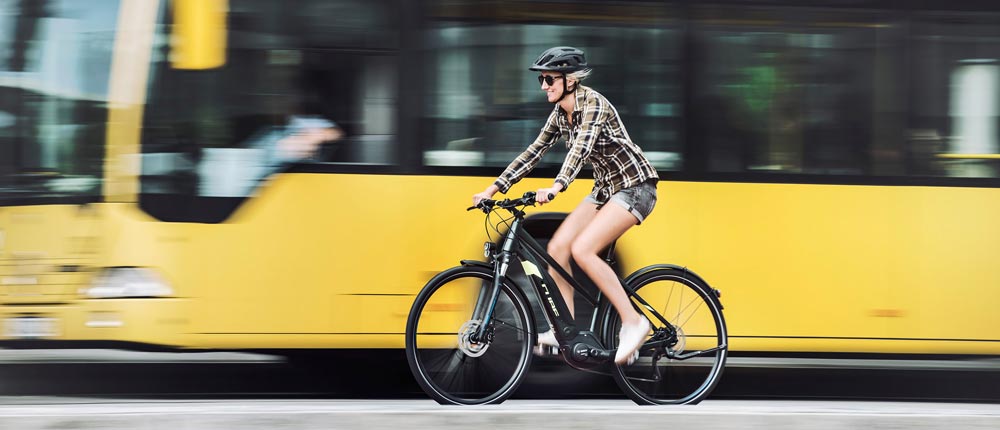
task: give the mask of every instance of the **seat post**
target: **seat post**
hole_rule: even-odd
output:
[[[604,257],[605,262],[611,266],[614,266],[615,262],[614,258],[614,250],[616,245],[616,241],[613,241],[606,249],[606,253]]]

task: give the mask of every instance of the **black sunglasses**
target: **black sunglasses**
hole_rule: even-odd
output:
[[[540,85],[544,82],[545,83],[549,86],[552,86],[555,82],[556,80],[564,78],[562,76],[540,75],[538,77],[538,81]]]

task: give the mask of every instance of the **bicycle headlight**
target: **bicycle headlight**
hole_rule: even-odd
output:
[[[496,245],[493,243],[488,241],[484,243],[484,256],[488,259],[492,257],[495,253],[495,249]]]
[[[174,295],[174,291],[163,279],[150,269],[133,267],[104,268],[94,279],[91,286],[81,289],[80,293],[88,298],[95,299],[118,298],[163,297]]]

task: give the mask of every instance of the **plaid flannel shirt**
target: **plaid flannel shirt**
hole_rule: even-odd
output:
[[[657,173],[637,145],[632,142],[616,110],[606,98],[593,89],[580,85],[575,92],[576,100],[571,126],[563,109],[557,104],[534,142],[508,166],[494,183],[505,194],[510,187],[529,173],[560,136],[565,137],[568,152],[559,174],[553,182],[562,184],[564,191],[578,174],[587,160],[593,165],[595,184],[591,193],[602,202],[618,191],[658,177]]]

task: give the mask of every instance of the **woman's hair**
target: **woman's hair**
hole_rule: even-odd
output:
[[[567,78],[577,81],[578,83],[582,82],[590,76],[592,69],[590,68],[586,68],[584,69],[569,73],[566,74]]]

